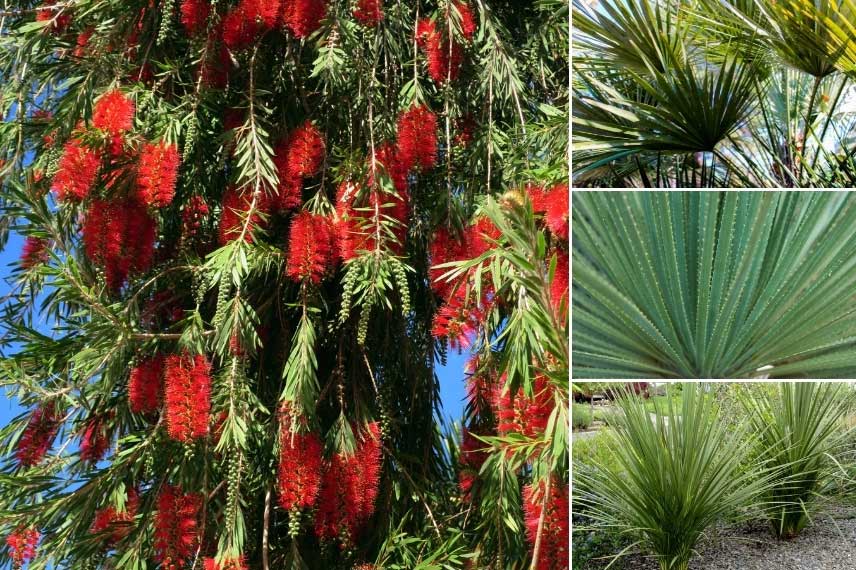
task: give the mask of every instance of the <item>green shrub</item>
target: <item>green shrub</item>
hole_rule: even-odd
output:
[[[745,423],[736,428],[725,423],[718,414],[718,403],[702,384],[686,384],[683,389],[680,407],[670,406],[653,420],[646,410],[643,401],[634,397],[623,398],[617,403],[623,414],[614,416],[613,442],[609,447],[615,460],[610,463],[594,459],[590,467],[574,474],[578,483],[574,505],[599,524],[636,536],[639,545],[653,555],[662,570],[686,570],[695,545],[704,531],[717,521],[742,509],[755,505],[766,484],[765,477],[751,477],[741,471],[741,463],[749,452],[751,442],[744,437]]]
[[[810,514],[824,488],[830,483],[839,465],[831,458],[840,447],[844,433],[843,421],[850,408],[851,399],[847,389],[841,383],[781,383],[775,391],[753,390],[744,402],[758,437],[760,459],[766,463],[773,475],[772,485],[767,492],[768,514],[774,533],[780,538],[793,538],[802,530],[810,519]]]
[[[592,414],[588,405],[580,404],[572,404],[572,423],[573,429],[587,429],[592,424]]]

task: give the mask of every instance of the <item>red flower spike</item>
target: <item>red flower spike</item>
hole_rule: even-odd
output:
[[[541,545],[537,567],[538,570],[567,570],[569,566],[569,509],[568,490],[567,486],[554,477],[551,483],[550,495],[546,502],[547,508],[542,528]],[[544,494],[545,486],[542,481],[535,485],[526,485],[523,489],[523,504],[527,537],[530,544],[530,556],[532,555],[544,504]]]
[[[518,389],[516,397],[512,398],[507,388],[503,387],[504,383],[504,377],[497,386],[493,404],[495,415],[498,421],[497,429],[501,436],[513,432],[522,434],[530,438],[538,438],[544,433],[554,406],[553,389],[545,377],[539,376],[534,379],[533,394],[531,398],[525,396],[522,389]]]
[[[69,8],[59,9],[54,6],[43,8],[39,8],[36,13],[36,21],[43,22],[53,22],[46,28],[52,35],[58,35],[65,31],[71,23],[72,17]]]
[[[211,5],[209,0],[183,0],[180,8],[181,12],[181,22],[191,37],[205,31],[207,22],[211,9]]]
[[[227,48],[233,51],[239,51],[250,46],[255,38],[257,28],[255,22],[248,19],[246,13],[239,4],[225,15],[220,24],[223,43]]]
[[[465,230],[466,234],[465,240],[467,244],[469,258],[475,258],[480,256],[495,247],[494,242],[498,241],[501,235],[501,231],[497,228],[489,218],[483,216],[478,218]]]
[[[435,21],[429,18],[422,18],[417,22],[416,31],[416,38],[419,46],[425,48],[433,37],[438,34]]]
[[[179,488],[169,485],[164,485],[157,500],[157,511],[155,519],[155,535],[154,539],[155,557],[157,561],[162,563],[164,568],[169,568],[171,564],[178,568],[183,566],[183,562],[193,554],[198,540],[198,516],[202,501],[202,496],[197,494],[184,494]]]
[[[326,466],[322,478],[315,523],[315,533],[321,540],[328,539],[342,538],[347,542],[353,541],[374,512],[374,505],[377,495],[381,468],[382,448],[380,429],[377,422],[372,422],[360,433],[356,452],[351,457],[340,454],[335,455]]]
[[[114,506],[108,506],[96,511],[93,521],[90,527],[90,532],[94,534],[103,534],[107,545],[111,546],[118,542],[128,535],[130,531],[139,506],[139,498],[135,490],[131,490],[128,494],[125,504],[125,510],[119,513]]]
[[[283,17],[283,23],[296,37],[301,39],[308,36],[319,28],[323,19],[326,15],[327,8],[327,4],[326,0],[291,0],[285,3]]]
[[[281,157],[277,165],[279,169],[281,178],[307,178],[317,174],[323,162],[326,148],[324,138],[320,132],[311,122],[307,120],[293,131],[289,135],[284,148],[279,147],[285,151],[284,162]]]
[[[88,421],[81,441],[80,452],[81,461],[95,463],[102,459],[109,447],[110,443],[103,418],[95,418]]]
[[[72,52],[74,57],[81,58],[86,55],[86,49],[91,38],[94,32],[94,28],[89,28],[77,35],[76,42],[75,41],[76,46]]]
[[[36,553],[36,549],[41,536],[40,532],[32,527],[27,528],[20,528],[9,534],[6,538],[6,543],[9,550],[9,555],[12,562],[12,568],[15,570],[22,568],[24,564],[34,559]]]
[[[255,22],[261,31],[274,29],[278,25],[281,14],[281,0],[242,0],[239,5],[244,10],[245,16],[248,20]]]
[[[569,258],[568,253],[562,250],[556,251],[557,261],[553,280],[550,285],[551,300],[554,308],[557,312],[563,301],[568,301],[569,285]]]
[[[458,0],[452,3],[460,16],[460,25],[463,36],[467,41],[471,41],[477,28],[474,15],[471,8],[467,2],[462,0]]]
[[[141,152],[137,176],[138,194],[141,201],[149,206],[159,208],[169,205],[174,197],[180,159],[176,144],[161,142],[157,144],[146,143]]]
[[[32,236],[27,236],[22,251],[19,264],[22,268],[28,270],[38,265],[41,265],[47,262],[49,258],[48,247],[50,243],[48,239]]]
[[[131,370],[128,387],[129,407],[133,413],[142,414],[154,414],[160,406],[162,394],[164,359],[160,354],[141,362]]]
[[[432,334],[435,338],[447,338],[452,348],[465,349],[470,347],[485,315],[485,310],[469,299],[466,287],[459,286],[445,304],[438,310],[433,319]]]
[[[96,153],[83,145],[80,141],[74,139],[66,143],[63,154],[59,162],[58,170],[53,180],[52,189],[57,195],[59,201],[80,201],[87,197],[95,181],[100,164],[100,159]]]
[[[227,189],[223,196],[223,200],[219,230],[219,240],[222,245],[239,238],[242,232],[247,213],[253,200],[253,191],[241,191],[232,187]],[[266,213],[270,207],[270,201],[263,192],[258,196],[250,223],[250,227],[244,236],[244,240],[248,243],[252,242],[251,228],[262,226],[262,218],[260,213]]]
[[[417,167],[423,172],[434,167],[437,162],[437,117],[426,105],[415,105],[399,116],[397,123],[397,147],[398,157],[407,170]]]
[[[164,375],[165,381],[165,412],[167,432],[172,439],[188,444],[194,439],[207,435],[210,409],[210,365],[204,355],[196,355],[196,357],[172,355],[166,358]]]
[[[544,220],[546,225],[555,236],[563,240],[567,241],[569,237],[569,187],[567,183],[559,183],[548,189],[544,197],[545,205],[545,215]]]
[[[91,261],[104,269],[108,286],[115,291],[121,287],[130,272],[142,272],[148,269],[152,261],[156,234],[156,225],[154,220],[148,213],[145,206],[132,199],[105,201],[96,199],[91,202],[83,223],[83,239],[85,252]]]
[[[100,129],[113,136],[120,135],[132,128],[135,111],[135,105],[133,101],[119,90],[115,89],[102,95],[94,105],[92,123],[94,127]]]
[[[292,433],[289,428],[289,421],[284,418],[281,439],[278,485],[279,504],[284,510],[289,511],[294,508],[301,509],[311,509],[317,499],[321,481],[321,468],[323,453],[321,441],[315,433]]]
[[[40,463],[46,454],[58,432],[62,418],[61,413],[52,402],[34,410],[16,448],[16,455],[19,465],[26,467],[31,467]]]
[[[383,0],[358,0],[351,11],[356,21],[362,25],[369,28],[377,26],[379,22],[383,20]]]
[[[286,274],[292,279],[299,282],[305,279],[309,280],[316,284],[320,282],[323,275],[328,272],[334,261],[334,240],[332,226],[328,218],[303,210],[292,221],[289,234],[288,256],[286,262]]]
[[[432,267],[429,271],[429,275],[431,280],[430,285],[433,291],[441,297],[447,297],[455,283],[445,281],[440,278],[452,268],[437,268],[433,267],[442,264],[469,258],[468,248],[464,237],[454,237],[447,227],[440,227],[434,233],[432,242],[429,248],[429,255]]]

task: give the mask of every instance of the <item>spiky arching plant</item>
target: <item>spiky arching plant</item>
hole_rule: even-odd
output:
[[[707,385],[698,383],[683,384],[681,404],[677,404],[669,397],[668,404],[658,405],[655,419],[648,412],[642,399],[627,391],[618,403],[619,412],[612,417],[614,462],[594,465],[578,474],[581,485],[575,490],[574,503],[598,524],[629,535],[635,539],[633,545],[654,556],[661,570],[686,570],[700,536],[714,523],[759,503],[768,481],[753,470],[744,469],[743,463],[751,449],[751,440],[746,437],[746,423],[727,424],[719,414],[718,403]]]
[[[743,400],[753,428],[757,436],[758,455],[773,476],[765,494],[766,507],[772,529],[778,537],[787,539],[795,537],[811,519],[811,514],[819,503],[823,490],[838,466],[833,458],[843,441],[844,430],[842,420],[852,408],[853,401],[852,392],[845,384],[832,382],[816,383],[780,383],[774,392],[764,391],[750,391]]]

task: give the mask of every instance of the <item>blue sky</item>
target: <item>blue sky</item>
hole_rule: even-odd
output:
[[[449,421],[460,420],[462,413],[465,395],[464,374],[464,366],[468,357],[467,353],[459,355],[456,351],[449,351],[446,367],[437,362],[437,372],[441,387],[441,397],[443,405],[445,419]],[[24,239],[14,232],[10,236],[8,244],[0,253],[0,299],[9,292],[10,288],[7,282],[11,269],[9,264],[19,258]],[[12,398],[0,398],[0,425],[5,425],[22,410]]]

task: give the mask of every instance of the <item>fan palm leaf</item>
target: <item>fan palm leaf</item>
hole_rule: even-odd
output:
[[[587,192],[573,197],[573,373],[575,377],[612,378],[659,377],[698,378],[750,377],[856,377],[856,309],[852,300],[856,284],[856,197],[846,193],[732,192],[673,192],[669,193]]]

